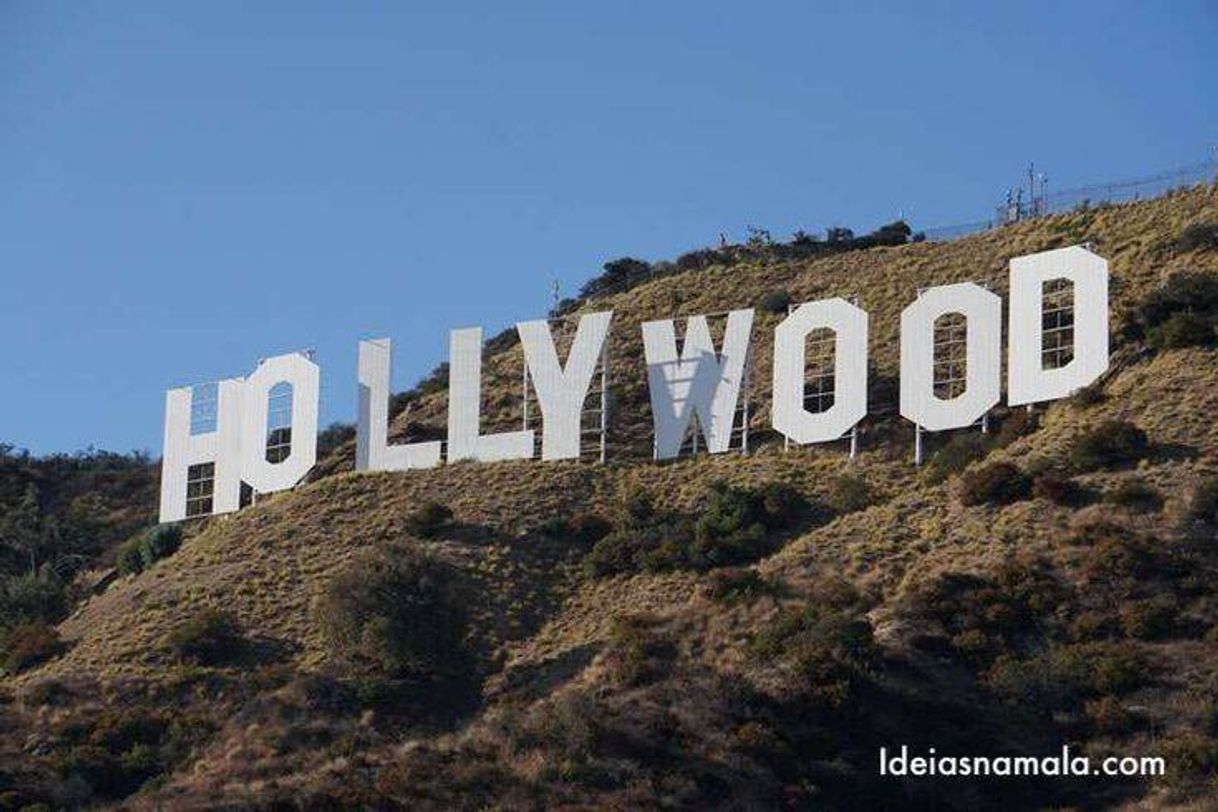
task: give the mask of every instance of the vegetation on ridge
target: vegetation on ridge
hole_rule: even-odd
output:
[[[658,463],[627,441],[650,432],[645,385],[635,364],[612,364],[611,464],[514,462],[397,473],[341,475],[350,450],[340,435],[314,481],[220,521],[187,525],[177,551],[110,583],[99,572],[151,522],[154,478],[147,467],[4,459],[5,581],[5,677],[0,685],[0,806],[398,808],[1042,808],[1204,804],[1218,785],[1218,428],[1218,352],[1211,343],[1159,342],[1150,331],[1183,313],[1210,320],[1203,301],[1218,270],[1218,251],[1188,230],[1215,217],[1218,190],[1205,187],[1146,202],[1038,219],[962,240],[793,257],[759,251],[737,263],[651,278],[592,304],[615,309],[615,359],[637,356],[637,322],[674,313],[716,312],[785,291],[792,302],[858,293],[873,316],[873,414],[861,425],[858,458],[848,462],[844,443],[786,450],[767,432],[768,392],[753,391],[752,452]],[[1086,239],[1113,263],[1113,323],[1121,325],[1112,372],[1083,395],[1026,412],[996,410],[989,434],[927,435],[928,471],[910,466],[911,436],[891,410],[896,318],[916,286],[986,276],[999,283],[1009,257]],[[1162,779],[997,781],[878,779],[874,764],[880,746],[935,747],[940,754],[1051,755],[1065,743],[1087,755],[1164,755],[1170,769]],[[518,427],[519,347],[506,341],[485,362],[485,431]],[[93,491],[105,504],[85,562],[56,566],[39,539],[83,536],[63,531],[72,503]],[[393,425],[394,437],[444,430],[444,376],[417,389]],[[753,347],[759,369],[771,358],[768,334],[786,307],[759,309]]]

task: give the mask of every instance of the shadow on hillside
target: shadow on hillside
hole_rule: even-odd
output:
[[[543,698],[574,678],[586,668],[603,647],[602,643],[589,643],[565,651],[556,657],[540,662],[501,671],[498,679],[486,691],[487,702],[492,701],[502,695],[510,695],[515,699],[531,702]]]

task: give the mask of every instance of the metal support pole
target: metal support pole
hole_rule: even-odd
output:
[[[922,430],[919,424],[915,424],[915,457],[914,461],[916,466],[920,466],[922,464],[923,456],[923,447]]]
[[[852,427],[850,433],[850,442],[849,459],[853,460],[856,458],[858,449],[858,431],[857,426]]]
[[[608,336],[602,348],[601,367],[601,405],[599,462],[603,465],[606,461],[607,430],[608,416],[608,398],[607,394],[608,384]]]
[[[751,377],[751,362],[752,354],[749,350],[746,354],[744,369],[743,392],[744,401],[742,417],[743,421],[742,428],[742,453],[747,455],[748,451],[749,425],[749,393]]]
[[[522,393],[523,405],[522,428],[527,430],[529,426],[529,373],[526,361],[524,364],[522,376]]]

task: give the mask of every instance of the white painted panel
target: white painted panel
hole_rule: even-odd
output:
[[[215,467],[213,514],[229,513],[238,509],[240,500],[243,380],[238,378],[219,381],[217,385],[216,431],[191,436],[191,413],[192,387],[167,390],[166,401],[160,495],[159,518],[161,522],[177,521],[186,518],[187,471],[189,466],[211,462]]]
[[[391,340],[385,339],[360,341],[358,360],[358,408],[356,450],[356,470],[403,470],[435,467],[441,461],[441,441],[388,445],[388,408],[391,373]]]
[[[867,414],[868,346],[868,314],[840,297],[800,305],[775,330],[772,422],[773,428],[795,442],[803,444],[830,441],[841,437]],[[834,402],[828,410],[818,413],[808,412],[804,403],[806,356],[806,337],[820,327],[831,329],[835,333]]]
[[[606,340],[613,312],[599,312],[584,315],[580,319],[565,367],[559,362],[549,323],[544,320],[522,322],[517,324],[526,363],[543,417],[542,457],[546,460],[579,458],[581,443],[581,418],[590,383]]]
[[[526,430],[486,435],[480,435],[480,401],[482,328],[467,328],[450,331],[450,350],[448,424],[448,462],[469,458],[484,461],[514,459],[529,459],[533,456],[534,431]]]
[[[1092,383],[1105,372],[1109,365],[1108,287],[1109,269],[1107,261],[1081,246],[1073,246],[1011,259],[1010,266],[1010,333],[1008,352],[1008,401],[1011,406],[1063,398]],[[1044,369],[1042,364],[1043,334],[1042,323],[1044,282],[1061,278],[1073,282],[1074,320],[1074,358],[1059,369]]]
[[[309,472],[316,462],[320,380],[320,371],[317,365],[300,353],[289,353],[264,360],[245,381],[243,400],[243,428],[241,441],[242,479],[258,493],[272,493],[293,487]],[[292,385],[291,449],[286,459],[275,464],[266,460],[267,421],[267,405],[270,389],[282,381]]]
[[[664,459],[677,456],[692,415],[697,414],[710,453],[724,452],[729,448],[732,427],[748,354],[754,310],[732,310],[728,317],[722,351],[716,354],[705,315],[687,319],[684,344],[678,358],[674,322],[670,319],[642,323],[643,339],[654,425],[657,458]]]
[[[903,311],[901,318],[900,408],[902,416],[928,430],[936,431],[967,426],[976,421],[999,401],[1001,385],[1001,299],[971,282],[930,288]],[[967,320],[966,357],[966,388],[962,394],[949,400],[938,398],[933,391],[934,321],[948,313],[962,313]]]

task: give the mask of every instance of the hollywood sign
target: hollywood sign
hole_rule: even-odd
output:
[[[296,486],[316,463],[320,370],[310,357],[295,353],[262,360],[251,376],[167,391],[160,510],[161,521],[232,512],[243,504],[243,493],[271,493]],[[1007,398],[1011,406],[1060,399],[1095,381],[1108,367],[1108,263],[1084,247],[1075,246],[1011,259],[1009,270]],[[922,430],[939,431],[973,425],[1000,401],[1002,304],[998,295],[968,281],[925,289],[902,312],[900,322],[900,414]],[[840,440],[867,414],[868,313],[842,298],[800,304],[774,330],[771,421],[774,430],[798,445]],[[705,316],[688,317],[680,350],[673,319],[644,322],[641,327],[654,429],[655,458],[677,457],[696,417],[708,453],[722,453],[730,447],[751,340],[754,310],[730,311],[720,347],[716,348]],[[447,440],[394,444],[387,442],[391,342],[387,339],[359,342],[356,470],[365,471],[423,469],[458,460],[495,461],[535,457],[534,429],[483,434],[480,425],[482,328],[466,328],[450,332]],[[581,457],[581,420],[592,380],[607,346],[613,312],[581,314],[565,363],[559,359],[549,321],[541,320],[517,323],[525,365],[542,417],[541,458],[548,461]],[[948,314],[962,314],[965,323],[963,388],[946,399],[935,394],[935,322]],[[1072,357],[1059,367],[1045,364],[1045,290],[1061,279],[1071,287]],[[807,338],[815,331],[833,331],[833,404],[821,411],[808,410],[804,397]]]

